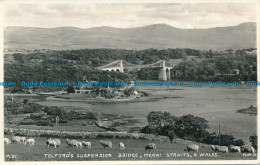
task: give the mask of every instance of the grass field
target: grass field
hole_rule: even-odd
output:
[[[199,144],[200,148],[198,153],[184,151],[187,145],[193,143],[177,139],[175,143],[163,142],[156,141],[157,150],[145,151],[145,146],[154,141],[144,140],[121,139],[101,139],[103,140],[108,140],[112,141],[113,145],[113,149],[104,149],[99,142],[100,139],[84,139],[86,141],[90,141],[92,144],[92,148],[88,149],[82,148],[83,149],[72,148],[68,148],[65,139],[61,139],[61,144],[60,148],[47,148],[45,141],[46,141],[46,137],[34,137],[35,141],[35,146],[26,146],[22,144],[5,144],[5,157],[6,161],[77,161],[100,160],[122,160],[120,161],[129,160],[245,160],[252,160],[256,159],[256,155],[246,156],[242,154],[232,153],[215,153],[211,150],[209,145]],[[123,142],[125,145],[125,150],[119,150],[119,142]],[[70,156],[66,158],[66,156],[61,154],[69,154]],[[9,138],[11,136],[5,136]],[[79,140],[83,140],[83,139],[76,139]],[[122,157],[124,155],[127,157]]]

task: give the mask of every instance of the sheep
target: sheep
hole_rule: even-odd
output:
[[[60,139],[55,139],[49,138],[49,140],[53,140],[56,141],[57,145],[58,149],[59,147],[61,144],[61,143]]]
[[[212,150],[215,152],[219,151],[218,152],[228,153],[229,149],[228,151],[228,147],[224,146],[211,145]]]
[[[48,149],[50,146],[54,146],[56,148],[58,146],[57,141],[56,141],[52,139],[47,139],[46,142]]]
[[[112,148],[112,142],[110,141],[106,141],[100,140],[101,145],[105,148],[113,149]]]
[[[215,145],[211,145],[211,149],[215,152],[216,150],[216,146]]]
[[[91,143],[90,142],[82,141],[83,146],[86,148],[91,149]]]
[[[242,153],[241,152],[241,147],[237,146],[231,145],[229,147],[229,151],[232,152]]]
[[[83,146],[82,142],[77,141],[79,142],[77,142],[78,148],[83,148]]]
[[[72,140],[66,139],[66,144],[67,142],[69,149],[72,145],[72,147],[77,147],[78,149],[78,141],[76,140]]]
[[[154,149],[156,150],[156,144],[154,143],[149,143],[145,148],[145,150],[149,150]]]
[[[199,146],[195,144],[191,144],[187,146],[186,149],[183,150],[190,152],[188,151],[193,151],[198,152],[199,148]]]
[[[35,141],[34,138],[30,138],[29,140],[28,138],[25,144],[25,145],[29,144],[30,146],[34,146]]]
[[[251,146],[242,146],[242,152],[247,153],[255,153],[256,152],[254,148]]]
[[[4,144],[10,144],[10,140],[8,138],[4,138]]]
[[[11,138],[11,142],[15,144],[21,143],[20,142],[20,137],[18,136],[14,136]]]
[[[25,116],[28,120],[31,116],[31,114],[26,114]]]
[[[20,143],[21,143],[25,144],[26,142],[26,138],[24,137],[20,137]]]
[[[125,148],[124,143],[120,142],[119,144],[119,148],[122,150],[126,149]]]

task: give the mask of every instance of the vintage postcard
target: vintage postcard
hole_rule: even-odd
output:
[[[37,162],[49,164],[53,162],[80,164],[84,163],[119,164],[160,164],[201,163],[259,163],[257,121],[258,113],[257,90],[260,83],[258,79],[257,44],[259,20],[259,1],[164,1],[115,1],[110,1],[1,1],[1,6],[3,39],[1,44],[3,51],[1,58],[1,103],[2,115],[1,156],[3,164],[25,164]]]

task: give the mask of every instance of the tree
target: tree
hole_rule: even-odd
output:
[[[149,113],[147,117],[148,125],[144,127],[141,131],[142,133],[146,133],[158,135],[168,136],[171,142],[175,136],[174,131],[174,123],[177,119],[177,117],[173,115],[172,116],[169,112],[153,111]]]
[[[67,89],[67,93],[75,93],[75,88],[74,90],[73,86],[69,86]]]
[[[220,137],[220,145],[226,146],[230,145],[234,145],[235,137],[231,135],[225,134],[221,134]]]
[[[244,141],[241,139],[238,139],[234,140],[234,145],[237,146],[243,146],[244,145]]]
[[[142,79],[149,80],[147,79],[151,79],[151,75],[150,72],[151,72],[149,68],[143,68],[145,69],[140,69],[142,70],[138,71],[138,77]]]
[[[159,134],[161,131],[161,127],[160,126],[150,125],[146,125],[141,131],[141,133],[145,133],[150,134],[159,135]]]
[[[24,99],[23,102],[25,104],[29,102],[29,99]]]
[[[151,125],[162,126],[162,127],[166,125],[173,124],[176,119],[177,121],[177,117],[173,115],[172,116],[169,112],[153,111],[149,113],[147,117],[148,125]]]
[[[169,137],[170,142],[172,143],[174,138],[176,137],[175,133],[174,132],[174,124],[169,124],[171,125],[167,125],[161,128],[161,135]]]
[[[257,138],[258,138],[256,134],[254,134],[250,136],[249,139],[249,140],[254,148],[257,150],[258,146],[257,148]]]
[[[185,115],[180,117],[175,123],[175,131],[176,135],[182,138],[186,138],[194,140],[197,140],[201,138],[207,133],[206,129],[208,128],[208,121],[203,118],[199,117],[189,114],[190,115]]]
[[[175,134],[173,130],[168,130],[168,132],[167,133],[171,143],[173,142],[173,138],[175,137]]]
[[[9,112],[5,110],[4,113],[5,120],[8,121],[9,124],[11,124],[13,119],[12,114]]]
[[[231,135],[225,134],[221,134],[220,137],[220,145],[227,146],[231,145],[240,146],[244,145],[244,141],[241,139],[235,139],[235,137]],[[198,141],[201,142],[208,144],[218,145],[219,143],[219,135],[217,133],[213,132],[214,133],[206,133],[203,138],[202,141]]]

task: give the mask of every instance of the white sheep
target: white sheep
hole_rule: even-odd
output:
[[[31,116],[31,114],[26,114],[25,116],[28,120]]]
[[[83,146],[82,142],[77,141],[79,142],[77,142],[78,148],[83,148]]]
[[[66,142],[67,143],[69,148],[72,146],[73,147],[77,147],[78,149],[78,141],[76,140],[71,140],[67,139]]]
[[[10,144],[10,140],[8,138],[4,138],[4,144]]]
[[[106,141],[100,140],[101,145],[105,148],[113,149],[112,148],[112,142],[110,141]]]
[[[125,148],[124,143],[120,142],[119,144],[119,148],[122,150],[126,149]]]
[[[30,138],[29,140],[28,138],[25,144],[25,145],[29,144],[30,146],[34,146],[35,142],[34,138]]]
[[[149,143],[145,148],[145,150],[149,150],[154,149],[156,150],[156,144],[154,143]]]
[[[19,136],[15,136],[11,138],[11,142],[15,144],[21,143],[20,142],[20,137]]]
[[[255,153],[256,152],[254,148],[251,146],[242,146],[242,152],[247,153]]]
[[[61,144],[61,143],[60,139],[54,139],[50,138],[50,140],[52,140],[56,141],[57,145],[58,148]]]
[[[234,152],[241,153],[241,147],[237,146],[235,146],[231,145],[230,147],[229,145],[229,150],[230,152]]]
[[[20,137],[20,143],[21,143],[25,144],[26,142],[26,138],[24,137]]]
[[[185,151],[189,151],[187,152],[192,151],[198,152],[199,148],[199,146],[195,144],[191,144],[187,146],[185,150]]]
[[[57,142],[58,141],[56,141],[52,139],[47,139],[46,142],[48,149],[50,146],[54,146],[55,149],[58,145]]]
[[[91,142],[82,141],[83,146],[86,148],[91,149]]]
[[[228,153],[229,150],[227,146],[221,146],[215,145],[211,145],[212,150],[216,152],[219,151],[217,152]]]

